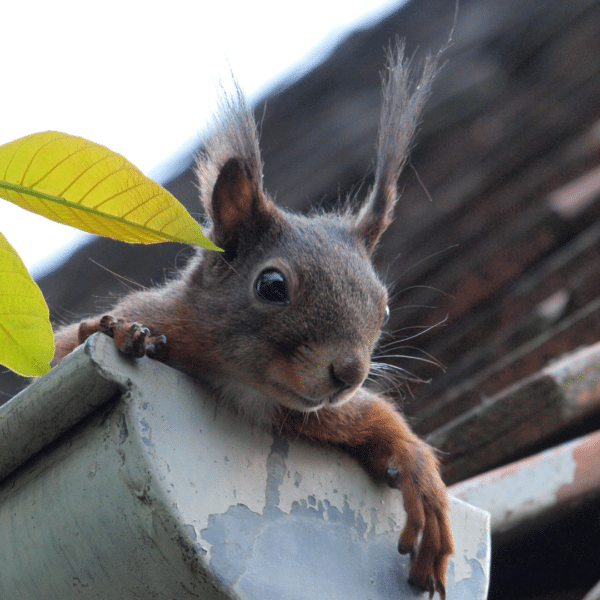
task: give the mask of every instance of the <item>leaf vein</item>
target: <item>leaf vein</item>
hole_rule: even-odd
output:
[[[106,198],[99,203],[93,206],[97,209],[104,204],[116,198],[121,195],[126,194],[137,188],[147,185],[147,182],[139,182],[134,185],[128,187],[124,190],[120,190],[111,196]],[[120,216],[124,217],[136,210],[145,204],[145,199],[143,202],[135,205],[127,212]],[[121,170],[126,170],[125,168]]]
[[[90,143],[89,145],[75,150],[69,153],[63,158],[59,161],[51,166],[48,171],[41,176],[35,183],[30,184],[29,188],[30,187],[34,188],[40,184],[44,179],[54,171],[68,160],[80,153],[94,146]],[[58,141],[57,139],[53,141]]]
[[[69,189],[70,188],[89,171],[95,167],[103,161],[111,158],[111,154],[107,154],[91,164],[78,174],[73,181],[69,183],[67,187],[56,195],[58,195],[62,197],[66,197],[66,195]],[[82,200],[80,198],[79,202]]]
[[[28,139],[27,137],[22,139],[20,144],[18,145],[16,149],[12,154],[9,161],[8,161],[3,177],[5,180],[10,167],[19,150],[20,149],[27,143]]]
[[[66,134],[62,134],[65,136],[61,138],[53,138],[42,144],[37,147],[31,157],[23,173],[20,181],[21,185],[25,185],[24,180],[36,157],[43,149],[52,143],[61,139],[65,139]]]
[[[79,204],[84,201],[87,196],[95,189],[111,177],[116,174],[122,171],[126,171],[130,170],[125,167],[127,166],[122,166],[115,170],[111,171],[103,177],[98,179],[94,185],[85,192],[77,202]],[[100,204],[104,203],[109,199],[104,199]],[[95,205],[91,208],[97,208]]]

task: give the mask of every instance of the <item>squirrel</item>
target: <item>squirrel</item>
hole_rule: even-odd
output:
[[[391,401],[364,385],[371,368],[370,359],[389,314],[387,289],[376,274],[370,260],[380,237],[391,221],[398,194],[397,181],[406,161],[420,114],[438,69],[437,58],[427,57],[418,76],[413,73],[401,42],[389,55],[383,82],[383,96],[374,181],[362,208],[305,216],[278,209],[262,187],[262,166],[256,124],[237,82],[234,93],[223,96],[214,126],[197,161],[201,200],[208,217],[207,235],[223,252],[198,249],[185,268],[163,286],[126,295],[108,314],[63,327],[55,333],[56,349],[53,366],[97,331],[113,337],[118,350],[133,357],[150,356],[199,380],[220,402],[231,406],[250,420],[286,434],[338,445],[359,461],[369,474],[402,491],[407,521],[398,541],[398,552],[412,556],[408,582],[432,595],[436,592],[444,600],[448,559],[454,551],[449,516],[449,502],[434,450],[414,434]]]

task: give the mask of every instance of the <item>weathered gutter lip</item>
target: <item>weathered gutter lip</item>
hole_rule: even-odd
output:
[[[558,518],[562,514],[581,502],[600,496],[600,435],[599,431],[547,450],[538,454],[466,480],[450,487],[449,492],[454,496],[491,512],[491,526],[493,534],[519,533],[523,528],[532,526],[542,519]]]
[[[96,336],[92,336],[83,346],[78,348],[48,374],[36,381],[0,408],[0,481],[31,457],[72,427],[79,421],[115,395],[130,388],[133,383],[100,365],[96,356]]]

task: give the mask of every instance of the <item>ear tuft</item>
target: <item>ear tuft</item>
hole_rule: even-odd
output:
[[[369,254],[373,251],[381,235],[391,222],[393,209],[398,197],[397,182],[408,158],[416,128],[424,105],[430,94],[432,83],[439,69],[438,64],[439,54],[434,57],[428,56],[425,60],[420,75],[413,80],[414,74],[410,67],[410,60],[404,57],[404,43],[399,42],[394,51],[389,52],[386,73],[383,79],[383,96],[378,139],[377,161],[374,184],[366,203],[357,218],[356,228]]]
[[[237,82],[233,80],[234,88],[233,93],[227,93],[222,84],[219,99],[219,109],[215,116],[210,130],[203,143],[203,147],[196,160],[196,171],[199,183],[201,201],[208,216],[212,218],[213,202],[213,192],[217,181],[226,163],[234,157],[242,165],[248,179],[252,181],[259,190],[262,185],[262,168],[256,124],[253,116],[247,105],[245,98]]]

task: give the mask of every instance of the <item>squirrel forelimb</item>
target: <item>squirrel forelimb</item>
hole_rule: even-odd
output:
[[[371,475],[402,491],[406,517],[406,523],[398,544],[399,553],[411,555],[410,582],[419,588],[428,590],[431,596],[435,590],[444,598],[448,558],[454,551],[448,513],[449,509],[446,489],[438,475],[438,461],[432,449],[413,434],[403,418],[387,400],[362,388],[351,400],[340,406],[323,408],[317,413],[303,414],[293,411],[284,411],[281,416],[280,430],[291,436],[299,436],[339,445],[360,462]],[[422,538],[419,546],[420,533]]]

